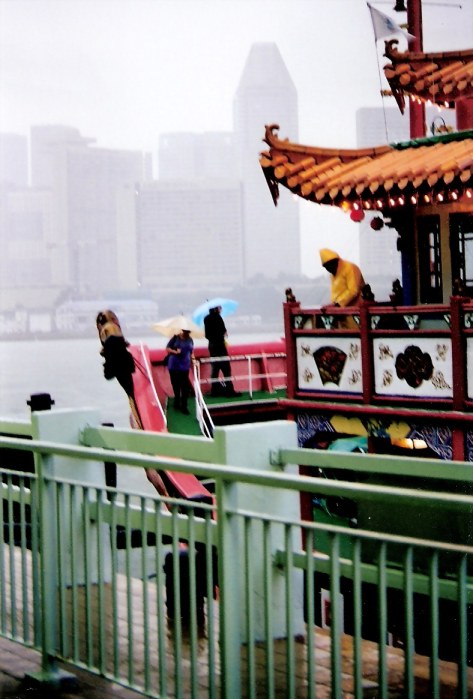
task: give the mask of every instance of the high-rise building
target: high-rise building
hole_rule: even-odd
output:
[[[159,141],[158,163],[159,179],[173,180],[185,179],[190,180],[222,177],[228,179],[237,178],[238,174],[234,134],[230,132],[209,132],[199,133],[180,132],[161,134]]]
[[[238,180],[219,178],[161,180],[142,184],[137,191],[137,216],[139,281],[142,288],[155,291],[164,290],[187,290],[195,288],[222,289],[240,283],[242,278],[242,230],[240,186]]]
[[[282,194],[278,207],[274,207],[259,164],[259,154],[264,147],[262,139],[264,124],[279,119],[285,130],[297,137],[297,95],[292,81],[275,44],[256,44],[251,49],[235,96],[234,107],[234,132],[178,133],[163,134],[159,139],[158,181],[140,186],[137,200],[138,262],[141,287],[156,290],[162,289],[228,288],[258,276],[274,278],[283,273],[300,274],[300,235],[297,203]]]
[[[244,275],[247,280],[262,275],[273,279],[283,273],[299,275],[301,268],[299,210],[297,204],[288,193],[282,192],[276,208],[273,203],[259,164],[259,153],[266,147],[262,141],[264,125],[277,122],[281,127],[284,136],[295,142],[298,138],[298,104],[296,88],[275,43],[256,43],[251,48],[234,99],[234,128],[239,165],[239,173],[242,184],[243,210],[243,247]]]
[[[241,188],[238,178],[233,134],[222,132],[194,133],[164,133],[159,140],[158,181],[142,184],[137,191],[137,223],[139,283],[141,287],[156,292],[164,290],[175,291],[197,288],[228,288],[242,282],[242,233]]]
[[[72,260],[71,279],[75,290],[88,296],[112,291],[121,287],[118,271],[118,232],[120,224],[118,214],[122,209],[121,200],[143,180],[143,160],[142,153],[98,148],[88,148],[80,151],[73,150],[68,153],[67,166],[68,191],[67,195],[69,248]],[[133,238],[136,234],[132,228],[128,234]]]
[[[7,133],[0,133],[0,187],[26,187],[28,183],[28,144],[26,138],[17,134]]]
[[[59,282],[54,275],[51,252],[53,241],[53,232],[51,226],[51,197],[49,192],[42,190],[34,190],[23,188],[9,191],[4,195],[0,229],[0,244],[2,251],[0,258],[0,282],[2,288],[19,288],[28,286],[38,288],[55,285]]]
[[[82,137],[77,129],[66,126],[39,126],[31,128],[31,158],[33,187],[50,191],[52,196],[54,229],[57,233],[56,249],[61,251],[60,259],[64,285],[72,289],[74,293],[89,297],[124,288],[123,284],[135,286],[137,282],[136,256],[129,255],[131,238],[133,250],[136,245],[133,214],[125,217],[129,224],[128,237],[124,235],[120,216],[129,211],[136,185],[151,176],[149,161],[139,152],[116,150],[92,147],[93,140]],[[124,246],[128,254],[121,254],[120,245]]]

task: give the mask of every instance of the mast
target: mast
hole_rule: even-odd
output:
[[[407,17],[408,31],[415,38],[409,39],[409,50],[419,52],[423,52],[423,36],[421,0],[407,0]],[[426,135],[425,130],[425,104],[410,100],[409,105],[410,133],[411,139],[422,138]]]

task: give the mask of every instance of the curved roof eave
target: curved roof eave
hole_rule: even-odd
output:
[[[269,150],[261,153],[260,162],[275,204],[279,195],[279,184],[298,196],[318,203],[339,206],[357,202],[361,208],[389,208],[396,199],[396,206],[407,203],[407,197],[436,196],[438,201],[444,201],[453,193],[456,200],[468,190],[470,194],[473,189],[473,131],[466,131],[379,147],[358,149],[327,149],[293,143],[288,140],[280,140],[274,132],[280,127],[274,124],[265,127],[264,141],[270,146]]]
[[[439,106],[454,107],[457,101],[473,97],[473,49],[444,52],[432,52],[426,53],[408,51],[399,52],[397,48],[398,39],[385,41],[385,55],[391,62],[382,68],[401,112],[405,111],[405,96],[425,102],[430,102]]]

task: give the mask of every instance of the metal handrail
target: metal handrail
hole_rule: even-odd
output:
[[[248,380],[248,391],[251,399],[253,396],[253,382],[257,379],[274,379],[281,378],[285,379],[284,384],[275,386],[276,389],[282,389],[287,387],[287,372],[253,373],[251,365],[252,361],[256,360],[276,358],[282,358],[286,357],[286,353],[278,352],[273,353],[254,353],[235,355],[227,355],[216,357],[205,357],[199,358],[199,362],[203,364],[211,364],[223,361],[235,362],[240,361],[246,361],[248,366],[248,374],[242,374],[238,375],[237,380]],[[210,385],[221,382],[219,378],[214,379],[210,378],[201,380],[199,375],[199,385],[203,384]]]
[[[196,361],[193,367],[196,417],[203,435],[208,438],[212,438],[214,429],[214,424],[211,417],[203,396],[200,384],[200,376],[199,367]]]

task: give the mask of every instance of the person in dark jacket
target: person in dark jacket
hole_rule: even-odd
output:
[[[226,343],[227,332],[225,324],[221,314],[221,306],[211,308],[208,314],[204,319],[205,336],[208,341],[209,356],[222,359],[212,361],[211,378],[212,382],[211,387],[211,395],[214,396],[222,395],[222,390],[218,379],[221,371],[224,381],[224,389],[223,393],[228,396],[238,396],[241,394],[235,391],[231,377],[230,361],[224,357],[228,357],[228,351]]]
[[[130,398],[134,398],[133,379],[132,375],[135,370],[135,365],[133,357],[128,350],[129,343],[124,338],[118,318],[114,312],[108,309],[98,313],[96,320],[96,324],[102,346],[101,353],[105,361],[103,367],[104,375],[107,380],[116,379]]]

